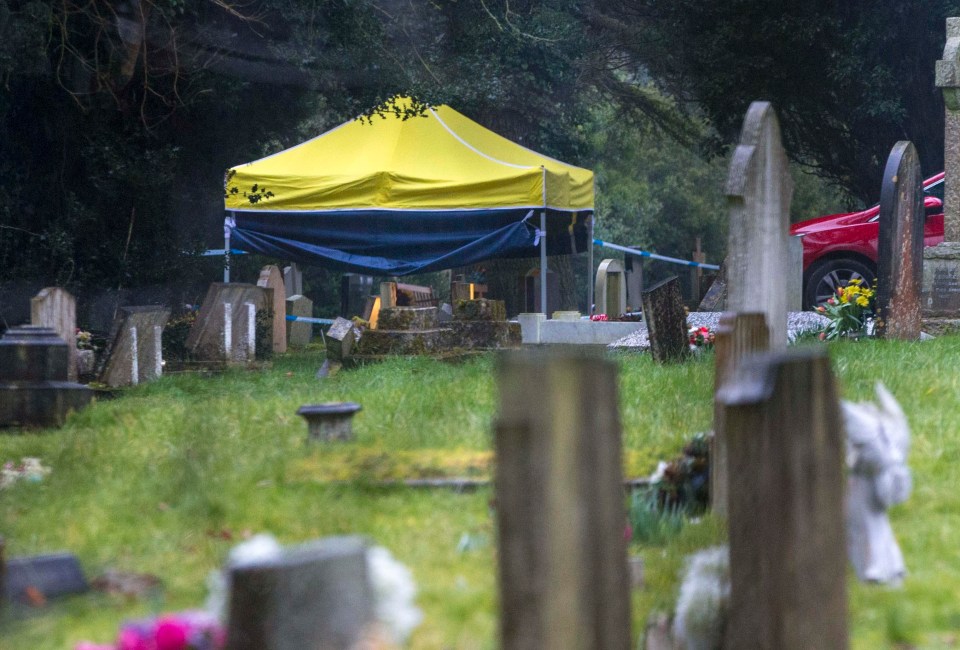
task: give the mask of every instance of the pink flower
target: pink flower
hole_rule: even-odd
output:
[[[117,650],[152,650],[149,640],[135,628],[131,626],[122,628],[119,634],[117,644]]]
[[[74,648],[74,650],[115,650],[113,645],[102,644],[98,644],[87,642],[79,642]]]
[[[172,616],[161,617],[157,622],[155,635],[156,645],[156,650],[185,650],[186,646],[189,629],[189,625],[184,621]]]

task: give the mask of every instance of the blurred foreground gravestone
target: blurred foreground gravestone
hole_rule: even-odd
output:
[[[509,650],[532,648],[618,650],[630,649],[630,585],[624,528],[621,446],[616,365],[602,357],[569,351],[550,353],[540,351],[505,353],[496,368],[500,408],[495,423],[496,475],[495,480],[500,589],[500,647]]]
[[[36,606],[41,606],[49,599],[88,591],[89,586],[76,556],[66,552],[44,555],[10,558],[6,563],[2,583],[4,596],[7,601]]]
[[[67,381],[69,360],[67,345],[52,328],[32,326],[22,326],[8,329],[0,340],[0,426],[43,427],[62,427],[69,412],[83,409],[92,400],[92,392],[87,386]]]
[[[76,342],[76,302],[74,296],[61,287],[48,287],[40,291],[31,301],[31,324],[36,326],[52,328],[67,345],[68,349],[68,368],[67,381],[76,381],[78,377],[78,352]]]
[[[920,296],[922,279],[925,217],[924,204],[923,181],[916,149],[910,141],[900,141],[893,147],[884,170],[879,211],[877,318],[874,331],[877,336],[905,340],[918,340],[921,332]]]
[[[784,267],[791,259],[788,241],[789,211],[793,187],[786,156],[781,143],[780,127],[773,107],[767,102],[752,102],[744,119],[740,140],[730,164],[726,190],[730,214],[726,268],[727,310],[737,312],[759,311],[765,314],[772,350],[786,349],[787,344],[787,314],[789,301],[784,283]]]
[[[163,362],[162,357],[162,332],[170,316],[170,308],[149,306],[120,307],[102,357],[100,376],[100,382],[112,387],[135,385],[156,379],[162,375]]]
[[[371,636],[375,623],[373,594],[369,581],[364,540],[354,537],[340,537],[321,540],[286,549],[277,557],[247,562],[229,567],[230,589],[227,640],[227,650],[354,650]]]
[[[689,338],[687,328],[687,316],[680,289],[679,277],[673,276],[644,291],[642,295],[644,319],[647,325],[651,354],[654,360],[662,363],[672,361],[681,360],[689,354]]]
[[[715,353],[714,394],[714,435],[710,453],[710,503],[712,511],[717,515],[723,517],[727,515],[728,495],[728,447],[724,419],[725,409],[716,397],[726,381],[733,376],[737,367],[746,356],[769,350],[769,334],[763,313],[743,313],[723,312],[715,336],[714,349]]]
[[[276,265],[267,265],[261,269],[257,286],[272,290],[272,301],[270,305],[272,332],[272,351],[277,354],[285,353],[287,349],[286,296],[283,274]]]
[[[726,629],[726,648],[821,648],[842,649],[847,647],[846,551],[843,503],[844,485],[844,431],[835,384],[827,355],[823,350],[801,349],[794,352],[756,355],[744,360],[716,396],[723,405],[728,447],[729,502],[728,509],[731,586],[730,614]]]

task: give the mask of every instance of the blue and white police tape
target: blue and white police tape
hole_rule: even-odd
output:
[[[314,324],[331,325],[335,321],[331,319],[326,319],[314,318],[291,315],[287,315],[286,318],[287,321],[300,322],[304,322]]]
[[[718,265],[703,263],[671,257],[618,245],[603,241],[599,239],[594,239],[594,244],[604,247],[634,255],[692,267],[699,267],[711,270],[720,270]]]

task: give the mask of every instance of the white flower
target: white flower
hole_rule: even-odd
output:
[[[659,461],[656,470],[648,479],[650,483],[655,483],[659,482],[663,479],[665,472],[669,465],[666,461]]]
[[[382,547],[371,547],[367,552],[367,565],[375,600],[375,616],[390,633],[395,643],[402,644],[413,630],[419,625],[423,617],[421,610],[414,605],[416,587],[411,573],[407,567],[395,560],[387,549]]]

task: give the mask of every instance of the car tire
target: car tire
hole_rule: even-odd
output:
[[[836,294],[836,289],[847,285],[853,279],[861,279],[866,286],[873,286],[876,278],[876,272],[873,267],[859,260],[849,259],[832,259],[816,264],[809,272],[804,287],[804,307],[809,310],[823,303],[830,297]]]

